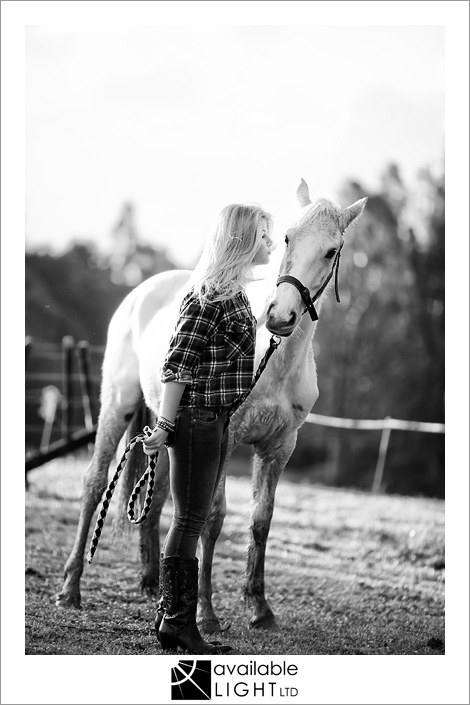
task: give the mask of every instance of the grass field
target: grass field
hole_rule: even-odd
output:
[[[291,654],[411,654],[444,655],[444,501],[394,496],[374,496],[352,491],[330,489],[280,480],[266,558],[266,594],[279,624],[278,632],[248,629],[250,612],[239,599],[249,523],[250,485],[248,477],[227,477],[228,514],[217,545],[214,572],[214,605],[221,619],[232,623],[224,637],[238,654],[286,655]],[[153,629],[155,602],[139,592],[138,528],[130,527],[130,533],[121,539],[112,538],[113,503],[92,566],[86,566],[82,579],[82,610],[56,609],[53,599],[61,587],[63,568],[74,539],[86,460],[72,457],[53,461],[29,474],[29,488],[26,493],[26,556],[25,573],[26,595],[26,654],[161,654]],[[171,506],[167,503],[163,511],[162,537],[168,528]]]

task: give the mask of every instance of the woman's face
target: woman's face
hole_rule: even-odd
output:
[[[257,229],[256,239],[258,244],[258,248],[253,259],[253,264],[260,265],[269,263],[269,259],[273,242],[268,234],[268,227],[266,219],[261,219]]]

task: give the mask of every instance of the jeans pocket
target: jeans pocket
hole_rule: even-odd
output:
[[[204,426],[210,426],[214,424],[217,420],[219,415],[219,409],[199,408],[193,408],[193,418],[195,425],[200,424]]]

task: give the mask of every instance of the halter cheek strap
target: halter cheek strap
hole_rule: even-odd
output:
[[[278,278],[276,286],[278,286],[282,283],[288,283],[294,286],[300,293],[302,300],[306,307],[303,313],[308,312],[312,321],[317,321],[319,317],[316,311],[314,304],[322,294],[326,288],[335,273],[335,293],[337,302],[340,303],[338,280],[339,264],[343,243],[342,243],[335,257],[331,271],[324,283],[312,298],[309,289],[302,284],[297,278],[289,275],[282,276]]]

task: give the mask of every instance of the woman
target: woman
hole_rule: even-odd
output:
[[[157,635],[164,649],[174,649],[178,646],[195,654],[218,654],[227,652],[232,647],[203,641],[196,624],[198,572],[197,544],[207,518],[226,458],[228,435],[225,430],[229,409],[233,402],[249,388],[253,377],[256,321],[252,314],[245,287],[250,279],[253,266],[268,263],[272,245],[272,218],[259,205],[235,204],[222,209],[191,279],[189,291],[182,301],[177,322],[161,372],[162,394],[157,424],[152,435],[144,441],[144,450],[148,455],[153,454],[167,442],[170,461],[170,485],[174,509],[172,523],[164,544],[160,568],[161,584],[161,599],[156,621]]]

